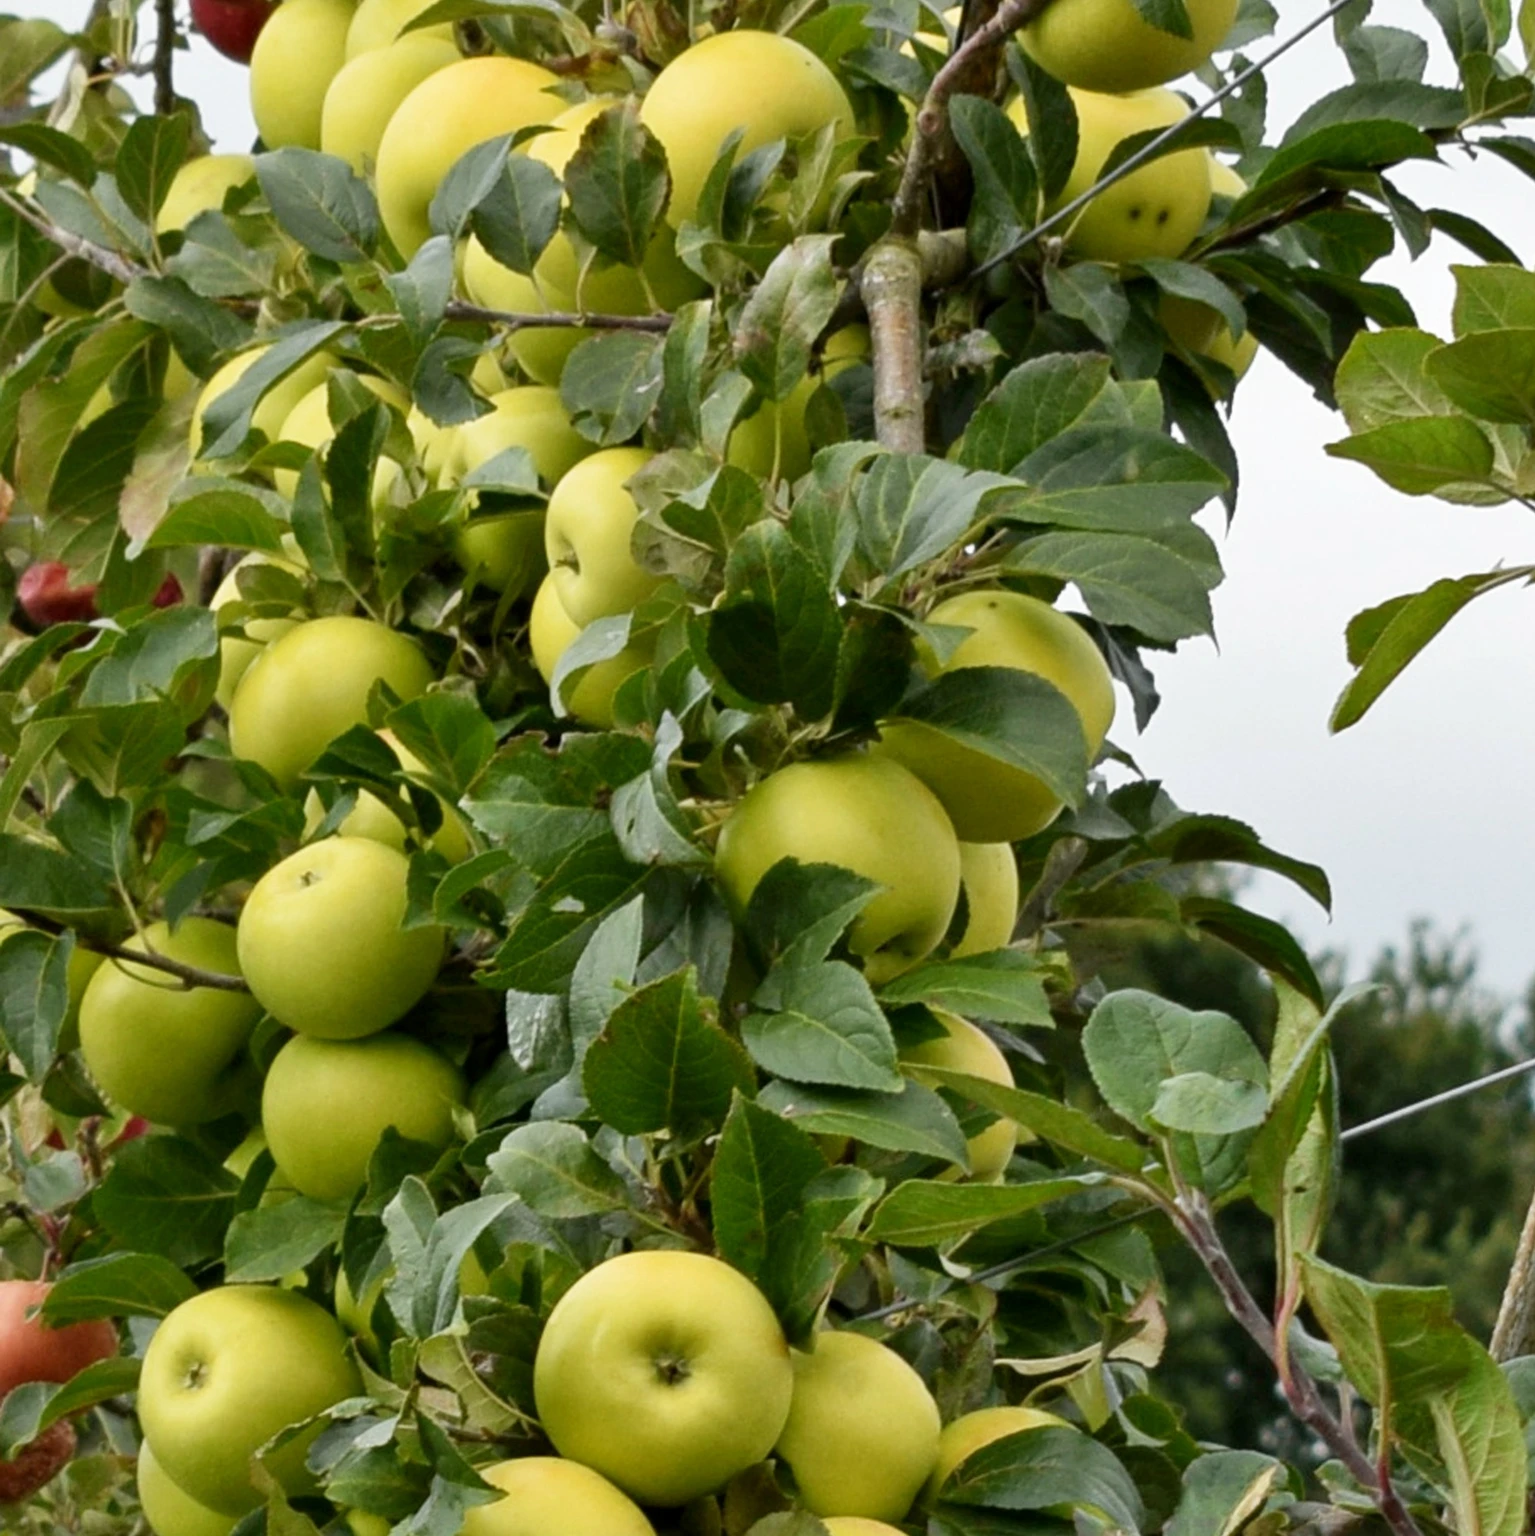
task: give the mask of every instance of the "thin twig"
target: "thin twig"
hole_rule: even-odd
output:
[[[914,235],[920,220],[926,178],[948,124],[948,101],[970,75],[978,56],[1002,46],[1009,36],[1044,10],[1051,0],[1003,0],[995,15],[962,42],[933,78],[915,121],[912,141],[892,208],[892,231],[898,235]]]
[[[590,313],[570,312],[520,313],[497,310],[453,300],[445,309],[445,317],[450,320],[478,321],[493,324],[513,333],[526,329],[555,328],[580,328],[617,331],[625,330],[663,334],[672,326],[674,317],[669,313],[629,315],[596,312]]]
[[[177,100],[173,80],[174,54],[178,38],[175,10],[175,0],[155,0],[156,24],[157,28],[152,67],[155,85],[154,94],[154,110],[157,115],[167,116],[174,112]]]
[[[110,959],[158,971],[178,979],[182,984],[182,991],[196,988],[247,993],[251,990],[242,977],[208,970],[174,959],[150,948],[135,949],[82,935],[54,918],[18,907],[15,912],[27,925],[54,936],[73,931],[76,941],[82,948]]]
[[[125,283],[129,283],[138,277],[146,275],[147,270],[112,251],[76,236],[58,226],[24,200],[0,189],[0,202],[60,249],[83,260]]]

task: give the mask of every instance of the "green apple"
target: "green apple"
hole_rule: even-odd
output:
[[[337,830],[344,836],[369,838],[404,852],[407,844],[407,829],[400,817],[372,792],[364,790],[359,795],[355,806],[342,821]],[[468,835],[456,811],[439,796],[443,812],[442,824],[430,839],[430,845],[451,863],[457,863],[468,857],[472,850]],[[389,730],[381,730],[378,734],[392,750],[403,771],[414,780],[422,779],[426,771],[420,759],[406,749]],[[311,790],[305,801],[306,819],[305,836],[310,837],[323,820],[324,808],[318,793]]]
[[[220,637],[220,670],[214,698],[226,712],[230,709],[236,687],[256,658],[266,646],[293,628],[299,621],[299,615],[288,617],[254,618],[245,621],[242,632],[229,631]],[[225,610],[242,601],[239,585],[239,572],[270,563],[300,575],[305,567],[279,556],[257,551],[243,557],[228,573],[215,591],[209,607],[218,620]]]
[[[405,1138],[444,1148],[454,1139],[454,1110],[465,1103],[465,1083],[459,1070],[431,1046],[408,1036],[385,1032],[360,1040],[337,1040],[295,1036],[278,1053],[267,1074],[262,1095],[262,1125],[277,1166],[300,1193],[319,1200],[347,1200],[364,1186],[369,1160],[386,1129],[392,1127]]]
[[[361,0],[351,21],[346,40],[346,56],[349,61],[362,53],[387,47],[401,37],[404,28],[433,5],[437,0]],[[454,42],[453,23],[442,23],[405,34],[411,37],[424,36]]]
[[[346,161],[359,176],[367,173],[376,162],[379,146],[391,116],[412,90],[437,71],[460,61],[461,55],[452,40],[423,33],[412,33],[384,47],[362,52],[350,58],[330,83],[323,103],[319,148]]]
[[[1053,0],[1019,33],[1023,48],[1041,67],[1063,83],[1094,92],[1128,93],[1159,85],[1199,69],[1224,41],[1235,19],[1238,0],[1185,0],[1193,37],[1184,39],[1150,24],[1132,0]]]
[[[908,1076],[932,1088],[945,1086],[943,1074],[924,1071],[924,1067],[944,1068],[1010,1087],[1016,1085],[1005,1055],[987,1035],[974,1024],[945,1010],[934,1008],[930,1011],[947,1032],[944,1037],[906,1048],[900,1055]],[[967,1142],[971,1179],[978,1182],[998,1181],[1005,1171],[1020,1137],[1016,1122],[1000,1117]],[[949,1181],[960,1176],[956,1168],[939,1176]]]
[[[317,385],[299,400],[285,418],[279,430],[280,440],[317,450],[333,439],[337,429],[331,418],[329,381]],[[379,400],[404,417],[411,407],[410,396],[397,385],[376,375],[353,373],[352,377]],[[292,499],[298,489],[299,471],[274,467],[272,474],[273,484],[282,496]],[[376,466],[373,485],[375,500],[379,498],[382,486],[386,489],[399,469],[382,457]]]
[[[613,657],[591,665],[561,691],[565,714],[578,721],[606,731],[615,725],[614,700],[619,687],[631,676],[650,664],[650,656],[641,648],[629,645]],[[551,579],[546,576],[536,592],[529,619],[529,640],[535,664],[545,681],[552,684],[560,658],[583,630],[566,613]]]
[[[262,432],[269,442],[277,440],[283,423],[296,405],[314,388],[324,383],[329,369],[339,362],[331,353],[320,352],[307,358],[269,388],[258,403],[252,415],[251,427]],[[240,352],[220,366],[204,386],[194,409],[191,428],[191,441],[194,458],[200,452],[204,441],[203,422],[208,407],[235,384],[269,349],[269,344],[263,343]]]
[[[424,652],[409,637],[373,620],[352,616],[331,616],[304,621],[266,646],[241,677],[230,704],[230,745],[235,755],[257,763],[288,789],[333,740],[353,726],[366,725],[368,696],[376,682],[383,681],[405,702],[419,696],[434,679]]]
[[[818,1516],[855,1516],[885,1520],[903,1520],[927,1480],[937,1457],[941,1420],[937,1405],[921,1378],[901,1356],[875,1340],[853,1332],[822,1332],[816,1336],[813,1353],[794,1352],[794,1390],[788,1419],[775,1450],[793,1472],[802,1505]]]
[[[905,1536],[899,1529],[881,1521],[851,1516],[847,1517],[832,1517],[822,1521],[829,1536]]]
[[[408,1012],[430,988],[443,959],[445,935],[436,925],[403,928],[409,860],[400,852],[368,838],[333,837],[308,845],[270,869],[253,887],[239,918],[238,947],[241,969],[259,1003],[281,1023],[298,1032],[329,1040],[352,1040],[379,1032]]]
[[[346,1515],[347,1526],[352,1536],[388,1536],[395,1523],[385,1517],[359,1510],[349,1510]]]
[[[192,1296],[162,1320],[145,1353],[138,1393],[138,1411],[146,1440],[167,1475],[196,1502],[237,1517],[263,1502],[251,1479],[251,1456],[281,1429],[308,1419],[362,1390],[361,1378],[347,1354],[346,1337],[332,1315],[299,1293],[275,1286],[227,1285]],[[303,1463],[317,1430],[312,1428],[268,1457],[264,1465],[288,1493],[310,1492],[314,1484]]]
[[[815,374],[807,374],[781,402],[764,402],[755,412],[738,422],[732,431],[727,448],[726,461],[762,479],[796,480],[809,471],[812,454],[805,423],[806,407],[821,381]]]
[[[195,216],[205,211],[221,209],[228,192],[249,182],[256,173],[252,156],[241,154],[208,154],[186,161],[175,174],[156,217],[155,230],[158,235],[182,231]]]
[[[673,184],[667,215],[674,228],[693,218],[705,182],[727,137],[737,129],[745,130],[737,151],[737,161],[772,141],[815,133],[829,122],[836,124],[840,137],[852,136],[856,127],[849,99],[827,66],[806,47],[780,34],[743,28],[714,34],[686,50],[661,70],[641,104],[641,120],[665,148]]]
[[[161,1124],[186,1125],[217,1119],[235,1108],[247,1086],[245,1047],[263,1008],[248,992],[183,986],[179,978],[155,969],[116,960],[98,969],[87,986],[80,1007],[81,1046],[87,1067],[106,1098],[132,1113]],[[141,952],[148,948],[171,959],[226,976],[240,976],[235,929],[210,919],[188,916],[173,930],[158,922],[126,941],[125,948]]]
[[[605,1477],[578,1462],[552,1457],[533,1456],[504,1461],[479,1470],[483,1477],[506,1496],[501,1500],[471,1508],[465,1515],[460,1536],[655,1536],[654,1528],[639,1507]]]
[[[327,89],[346,61],[346,38],[353,19],[353,0],[283,0],[261,29],[250,60],[250,101],[258,133],[268,150],[293,146],[320,149],[322,108]]]
[[[873,985],[880,986],[924,959],[942,940],[957,904],[961,874],[959,845],[943,806],[918,778],[890,759],[860,752],[832,759],[795,763],[764,778],[748,792],[720,829],[715,868],[728,902],[740,918],[761,878],[783,858],[842,866],[884,886],[855,920],[847,939]]]
[[[1220,313],[1203,302],[1165,293],[1159,301],[1159,318],[1170,339],[1189,352],[1210,358],[1230,370],[1238,382],[1247,373],[1257,356],[1259,344],[1251,330],[1245,330],[1240,338],[1236,338]]]
[[[646,1250],[611,1258],[585,1274],[561,1297],[548,1318],[534,1361],[534,1394],[541,1426],[561,1456],[591,1467],[641,1503],[672,1507],[711,1493],[770,1453],[788,1417],[794,1377],[788,1344],[769,1303],[745,1276],[716,1258],[677,1250]]]
[[[377,193],[384,227],[407,261],[431,235],[427,210],[451,165],[475,145],[524,128],[547,123],[562,109],[559,97],[547,93],[557,78],[542,67],[520,59],[494,55],[462,60],[432,74],[406,96],[392,116],[380,142],[376,162]]]
[[[1072,220],[1064,233],[1069,251],[1078,258],[1113,263],[1134,261],[1150,257],[1178,258],[1195,239],[1208,213],[1211,197],[1211,155],[1200,147],[1162,155],[1098,194]],[[1180,96],[1164,88],[1118,96],[1071,90],[1079,125],[1078,155],[1068,180],[1050,210],[1072,201],[1093,187],[1114,148],[1122,141],[1144,131],[1169,127],[1188,115],[1188,106]],[[1028,129],[1021,97],[1008,110],[1021,131]]]
[[[1000,1406],[977,1410],[964,1415],[945,1426],[939,1440],[938,1456],[925,1489],[925,1500],[930,1503],[936,1501],[944,1484],[952,1473],[973,1453],[996,1440],[1027,1430],[1048,1427],[1065,1427],[1066,1421],[1050,1413],[1022,1406]]]
[[[217,1511],[197,1501],[170,1478],[145,1442],[139,1449],[136,1472],[137,1490],[143,1517],[155,1536],[227,1536],[236,1522],[235,1516]]]
[[[968,916],[964,931],[951,952],[956,959],[1003,948],[1011,941],[1017,921],[1019,901],[1019,884],[1017,862],[1011,845],[1007,843],[962,843],[960,847],[962,885],[966,896]]]
[[[553,587],[571,620],[584,628],[596,619],[632,610],[658,586],[661,578],[639,567],[631,551],[631,540],[640,511],[625,485],[653,456],[646,450],[630,446],[602,450],[581,461],[562,478],[550,496],[545,523],[545,551]]]
[[[1067,697],[1081,719],[1090,761],[1100,748],[1113,719],[1115,704],[1111,674],[1101,654],[1083,629],[1066,616],[1038,599],[1004,590],[976,590],[938,604],[927,617],[929,623],[973,630],[941,667],[931,652],[919,646],[919,660],[930,676],[970,667],[1010,667],[1042,677]],[[1055,820],[1063,804],[1037,777],[958,742],[928,725],[899,720],[881,724],[881,750],[919,775],[943,803],[961,840],[973,842],[1011,842],[1034,835]]]

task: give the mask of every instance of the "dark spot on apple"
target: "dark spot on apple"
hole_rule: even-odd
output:
[[[1141,205],[1134,205],[1128,211],[1128,217],[1132,222],[1139,221],[1142,215],[1143,210]]]

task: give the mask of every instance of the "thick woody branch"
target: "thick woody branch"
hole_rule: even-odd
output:
[[[901,236],[914,234],[920,222],[923,198],[928,175],[939,156],[941,144],[948,130],[948,105],[951,98],[977,80],[990,77],[995,72],[995,59],[1011,35],[1041,12],[1050,0],[1003,0],[993,16],[962,41],[934,78],[916,118],[910,147],[892,210],[892,231]]]
[[[175,10],[175,0],[155,0],[156,36],[152,67],[154,82],[154,111],[160,115],[169,115],[175,110],[176,100],[173,74],[175,49],[178,38]]]
[[[485,322],[514,333],[523,329],[558,328],[578,328],[615,331],[624,330],[663,334],[672,326],[674,317],[668,313],[641,315],[571,312],[519,313],[496,310],[454,300],[448,304],[444,314],[447,319]]]
[[[870,251],[859,285],[870,324],[873,345],[874,407],[877,438],[882,445],[894,452],[921,453],[925,446],[925,411],[923,388],[922,262],[915,242],[887,237]]]
[[[0,190],[0,202],[66,254],[84,260],[125,284],[145,274],[146,270],[115,252],[85,240],[62,229],[24,200]]]

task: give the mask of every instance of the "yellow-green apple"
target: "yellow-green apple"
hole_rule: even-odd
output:
[[[736,160],[777,139],[802,137],[834,122],[841,138],[855,133],[854,115],[846,94],[825,64],[805,46],[777,33],[740,29],[715,34],[689,48],[664,67],[642,102],[641,120],[664,147],[673,181],[667,215],[674,228],[693,218],[705,182],[727,137],[738,128],[744,130]]]
[[[160,1324],[145,1352],[136,1405],[145,1436],[164,1472],[194,1500],[218,1512],[239,1516],[262,1502],[251,1478],[251,1458],[258,1449],[285,1427],[303,1422],[361,1391],[361,1380],[348,1355],[346,1337],[332,1315],[300,1293],[271,1285],[226,1285],[200,1293],[178,1306]],[[318,1425],[291,1440],[265,1460],[266,1469],[289,1494],[312,1491],[313,1481],[304,1462]]]
[[[845,1517],[832,1517],[822,1521],[829,1536],[903,1536],[902,1532],[885,1522],[853,1516]]]
[[[462,60],[432,74],[406,96],[391,118],[379,145],[376,163],[377,194],[384,226],[398,249],[408,260],[431,234],[428,209],[444,177],[455,162],[476,144],[550,121],[563,107],[558,97],[547,93],[557,77],[534,63],[504,56],[487,56]]]
[[[537,1349],[534,1368],[535,1400],[542,1428],[560,1455],[591,1467],[641,1503],[675,1507],[712,1492],[769,1454],[787,1419],[794,1382],[789,1348],[771,1306],[748,1278],[716,1258],[677,1250],[646,1250],[617,1256],[589,1271],[565,1292],[550,1314]]]
[[[96,971],[85,991],[80,1010],[81,1045],[87,1067],[106,1098],[130,1112],[160,1124],[187,1125],[216,1119],[235,1108],[249,1085],[245,1047],[263,1009],[248,992],[201,986],[184,987],[180,979],[163,971],[115,959]],[[235,931],[228,925],[200,917],[187,917],[173,930],[158,922],[126,941],[125,949],[152,952],[218,975],[240,977]]]
[[[1000,1406],[977,1410],[961,1416],[944,1427],[939,1439],[938,1455],[925,1490],[925,1501],[935,1501],[951,1474],[972,1454],[997,1440],[1026,1430],[1049,1427],[1065,1427],[1066,1421],[1048,1412],[1020,1406]]]
[[[260,32],[276,5],[277,0],[191,0],[190,10],[193,27],[221,54],[239,63],[248,63]]]
[[[432,74],[459,61],[461,56],[453,41],[423,33],[411,33],[384,47],[365,51],[351,58],[332,79],[323,102],[319,148],[346,161],[359,176],[367,173],[376,162],[379,145],[391,116],[408,94]]]
[[[1239,338],[1235,337],[1225,319],[1216,310],[1196,300],[1164,294],[1158,307],[1161,322],[1171,338],[1189,351],[1211,358],[1231,371],[1238,381],[1246,375],[1261,348],[1250,328]],[[1211,158],[1211,179],[1213,195],[1235,201],[1249,190],[1245,181],[1231,166]]]
[[[328,382],[322,382],[300,399],[286,417],[279,430],[279,439],[317,450],[332,440],[337,430],[330,416],[330,388]],[[404,416],[410,408],[411,402],[408,394],[390,381],[371,374],[352,373],[352,377],[379,400]],[[380,458],[375,469],[373,488],[375,502],[392,482],[399,468],[386,458]],[[291,499],[297,491],[299,471],[274,467],[272,474],[273,484],[280,494]]]
[[[617,691],[627,679],[650,664],[650,658],[644,648],[628,645],[615,656],[591,665],[561,691],[564,713],[577,721],[604,730],[614,727],[614,702]],[[582,631],[565,611],[550,577],[544,578],[536,592],[529,619],[529,640],[535,664],[545,681],[552,684],[560,658]]]
[[[376,621],[343,614],[304,621],[266,646],[242,675],[229,707],[231,747],[236,756],[256,762],[288,789],[338,735],[367,721],[367,700],[375,682],[384,681],[404,702],[421,695],[432,681],[432,670],[422,650],[409,637]]]
[[[812,454],[805,421],[806,407],[821,381],[817,375],[807,374],[781,402],[765,402],[750,415],[737,423],[730,436],[726,456],[728,462],[760,478],[775,478],[796,481],[809,470]]]
[[[406,850],[407,832],[404,822],[374,793],[364,790],[359,795],[355,806],[336,828],[341,835],[369,838],[401,851]],[[468,836],[456,811],[439,796],[443,812],[442,824],[431,837],[430,844],[451,863],[461,862],[472,851]],[[390,748],[406,775],[415,780],[421,779],[426,771],[422,762],[399,742],[392,732],[382,729],[378,734]],[[324,808],[318,793],[312,790],[305,800],[306,820],[305,836],[310,837],[323,820]]]
[[[256,172],[252,157],[242,154],[208,154],[188,160],[177,171],[156,216],[155,228],[158,235],[183,230],[192,219],[204,211],[221,209],[228,192],[249,182]]]
[[[386,47],[400,37],[404,28],[434,4],[436,0],[361,0],[351,22],[346,41],[346,58],[350,60],[365,52]],[[428,36],[452,42],[454,38],[453,23],[442,23],[410,32],[408,36]]]
[[[321,1200],[347,1200],[365,1184],[369,1160],[387,1127],[409,1139],[445,1148],[454,1136],[454,1109],[464,1104],[465,1084],[459,1069],[432,1047],[409,1036],[383,1032],[362,1040],[330,1040],[297,1035],[286,1043],[272,1062],[262,1090],[262,1125],[277,1166],[300,1193]]]
[[[346,1516],[347,1526],[351,1536],[388,1536],[394,1525],[393,1521],[375,1514],[354,1509],[347,1512]]]
[[[247,619],[243,625],[243,632],[230,631],[220,637],[220,670],[214,699],[228,712],[235,690],[247,670],[264,648],[296,625],[300,618],[296,615]],[[257,551],[245,556],[230,570],[214,593],[210,606],[217,620],[229,608],[242,601],[239,585],[239,573],[267,563],[301,575],[302,565],[269,553]]]
[[[436,925],[403,928],[409,861],[401,852],[368,838],[330,837],[302,848],[267,872],[251,890],[238,922],[238,950],[242,971],[258,1001],[279,1021],[297,1032],[331,1040],[352,1040],[376,1033],[406,1014],[430,988],[443,958],[445,935]]]
[[[1080,718],[1090,760],[1097,753],[1112,722],[1115,705],[1111,676],[1104,659],[1084,630],[1068,617],[1036,598],[1003,590],[977,590],[939,603],[928,616],[929,623],[973,630],[941,666],[932,652],[919,644],[919,660],[930,677],[970,667],[1013,668],[1042,677],[1066,696]],[[910,768],[938,795],[962,840],[974,842],[1010,842],[1031,836],[1051,824],[1063,804],[1037,777],[959,742],[926,724],[899,720],[881,724],[881,751]]]
[[[929,1476],[937,1456],[941,1421],[936,1402],[916,1371],[894,1351],[872,1338],[846,1331],[818,1333],[812,1353],[794,1352],[794,1387],[789,1416],[774,1450],[793,1472],[802,1505],[818,1516],[858,1516],[893,1521],[904,1518]]]
[[[1131,0],[1053,0],[1019,33],[1023,49],[1046,71],[1065,84],[1096,92],[1127,93],[1157,86],[1200,68],[1224,41],[1235,18],[1237,0],[1187,0],[1188,19],[1192,24],[1192,38],[1182,38],[1149,23]]]
[[[142,1514],[155,1536],[227,1536],[236,1522],[235,1516],[214,1510],[195,1499],[171,1479],[145,1442],[140,1447],[137,1462],[137,1489]]]
[[[307,358],[269,388],[258,403],[252,415],[251,427],[262,432],[269,441],[275,441],[287,416],[303,397],[325,381],[328,370],[339,362],[332,354],[321,352]],[[191,441],[194,458],[200,452],[204,441],[204,417],[209,406],[232,387],[269,349],[269,344],[259,344],[237,354],[222,365],[205,384],[194,409],[191,428]]]
[[[1019,900],[1019,884],[1017,864],[1011,845],[1006,843],[960,843],[962,879],[968,911],[966,926],[952,952],[956,959],[1005,947],[1011,940],[1017,920]]]
[[[937,1068],[962,1073],[1013,1088],[1014,1079],[1005,1055],[983,1031],[968,1021],[945,1010],[934,1008],[931,1012],[947,1033],[942,1037],[905,1048],[900,1055],[907,1076],[936,1089],[945,1086],[943,1072],[927,1072],[923,1068]],[[999,1179],[1008,1165],[1019,1138],[1017,1123],[1000,1117],[967,1141],[971,1179],[985,1183]],[[946,1170],[939,1178],[950,1180],[959,1177],[958,1170]]]
[[[291,146],[320,149],[322,107],[329,84],[345,63],[347,33],[353,18],[353,0],[284,0],[261,31],[250,61],[250,102],[258,133],[268,150]]]
[[[654,1536],[654,1528],[638,1506],[606,1478],[579,1462],[553,1457],[533,1456],[504,1461],[479,1470],[483,1478],[504,1493],[503,1499],[467,1510],[461,1530],[463,1536]]]
[[[1200,147],[1162,155],[1100,192],[1072,220],[1064,233],[1069,250],[1079,258],[1114,263],[1152,257],[1177,258],[1192,244],[1208,213],[1211,197],[1211,155]],[[1068,180],[1050,210],[1075,200],[1095,184],[1112,151],[1121,141],[1144,131],[1169,127],[1188,115],[1188,105],[1173,91],[1157,88],[1120,96],[1071,90],[1079,125],[1078,153]],[[1017,97],[1008,110],[1021,131],[1028,129],[1022,99]]]
[[[98,1320],[54,1327],[34,1311],[42,1305],[52,1287],[48,1281],[13,1279],[0,1282],[0,1401],[16,1388],[30,1382],[65,1383],[92,1364],[118,1354],[117,1332],[110,1322]]]
[[[838,758],[791,764],[764,778],[748,792],[720,829],[715,865],[724,893],[739,918],[759,881],[781,859],[840,865],[883,886],[853,922],[847,942],[876,987],[920,962],[943,938],[957,904],[961,874],[958,840],[940,802],[918,778],[889,758],[855,752]]]
[[[639,516],[637,505],[625,485],[653,457],[647,450],[630,447],[603,449],[580,462],[561,479],[550,497],[545,522],[545,551],[552,585],[570,619],[583,628],[598,618],[632,610],[655,589],[661,579],[638,565],[631,551],[632,535]]]

